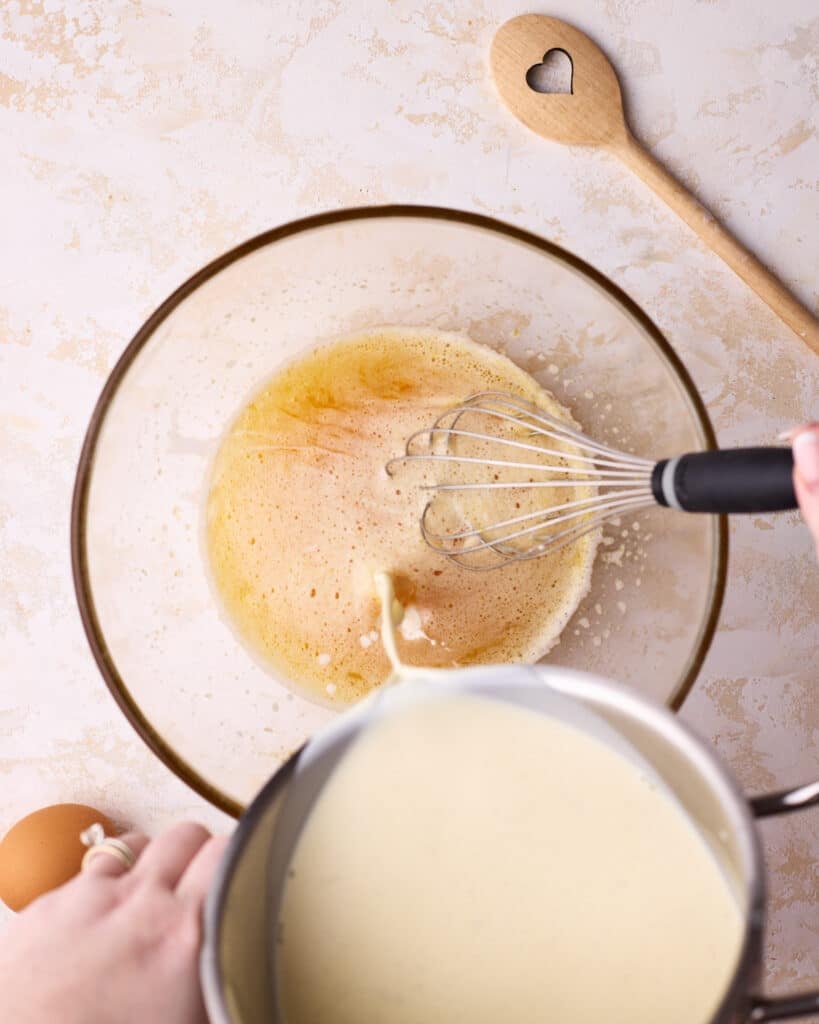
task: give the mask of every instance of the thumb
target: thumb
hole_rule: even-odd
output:
[[[817,547],[817,553],[819,557],[819,424],[812,424],[798,430],[792,442],[794,461],[794,483],[796,494],[804,520],[812,534]]]

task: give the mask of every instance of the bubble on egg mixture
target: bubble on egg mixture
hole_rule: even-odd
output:
[[[406,439],[472,393],[491,389],[515,393],[572,424],[570,413],[511,360],[458,334],[392,327],[320,346],[282,369],[244,407],[226,433],[215,460],[207,503],[206,541],[213,581],[226,616],[243,642],[283,681],[313,700],[327,704],[349,703],[386,680],[390,668],[379,638],[379,603],[372,584],[374,571],[385,569],[393,576],[398,601],[417,610],[417,629],[406,628],[397,639],[406,663],[445,667],[503,661],[536,661],[549,650],[588,589],[597,540],[593,533],[558,552],[491,572],[471,572],[457,566],[425,545],[418,523],[430,496],[422,476],[410,473],[389,477],[384,468],[389,459],[403,453]],[[571,498],[564,492],[554,503]]]

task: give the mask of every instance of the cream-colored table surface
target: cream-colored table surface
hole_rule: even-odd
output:
[[[357,2],[79,2],[3,0],[0,15],[0,830],[31,809],[58,800],[88,800],[151,831],[185,814],[222,829],[231,822],[202,802],[153,757],[120,715],[93,665],[76,611],[69,565],[69,505],[75,465],[89,413],[110,368],[141,321],[174,287],[206,261],[254,233],[297,216],[334,207],[399,201],[449,205],[490,213],[561,243],[612,277],[656,320],[687,364],[707,403],[722,444],[770,441],[781,428],[819,413],[817,359],[640,184],[607,156],[545,144],[512,120],[496,99],[486,67],[493,28],[526,8],[509,0]],[[813,308],[819,262],[816,123],[819,26],[812,0],[572,0],[556,0],[547,12],[572,20],[606,47],[622,75],[634,130]],[[729,583],[719,633],[683,715],[714,743],[749,791],[819,777],[817,662],[819,574],[796,514],[733,523]],[[772,888],[768,979],[776,988],[819,982],[819,816],[819,811],[764,825]]]

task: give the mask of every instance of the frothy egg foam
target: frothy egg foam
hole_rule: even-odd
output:
[[[511,391],[574,426],[570,413],[508,358],[461,335],[408,328],[389,328],[357,335],[316,348],[278,371],[241,411],[227,431],[215,459],[206,510],[206,546],[213,580],[226,615],[245,644],[278,676],[306,697],[327,704],[349,704],[387,679],[391,668],[380,640],[380,603],[372,581],[377,570],[388,570],[408,618],[396,641],[403,662],[434,667],[455,667],[490,662],[536,661],[549,651],[589,587],[597,537],[591,533],[565,549],[492,572],[469,572],[427,547],[418,525],[430,496],[421,477],[412,474],[389,476],[384,465],[403,450],[407,438],[470,394],[486,390]],[[565,491],[558,498],[538,497],[543,504],[569,499]]]

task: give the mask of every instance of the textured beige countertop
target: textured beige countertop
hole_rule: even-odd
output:
[[[606,155],[544,143],[515,122],[499,104],[488,76],[487,54],[494,27],[526,8],[507,0],[443,3],[432,0],[166,3],[3,0],[0,12],[0,832],[29,810],[59,800],[86,800],[150,830],[187,814],[218,828],[230,825],[156,761],[116,709],[90,656],[75,605],[69,563],[69,508],[75,465],[89,414],[110,368],[140,323],[189,273],[250,235],[303,214],[341,206],[394,202],[448,205],[488,213],[558,241],[611,277],[656,321],[689,367],[724,445],[771,441],[783,427],[817,415],[817,360],[642,184]],[[620,71],[634,132],[810,305],[816,309],[819,26],[812,0],[556,0],[547,12],[571,20],[603,44]],[[795,514],[732,523],[729,579],[719,632],[683,714],[715,746],[748,791],[819,778],[817,672],[819,577],[806,533]],[[769,987],[777,990],[819,983],[819,810],[763,825],[770,875]]]

